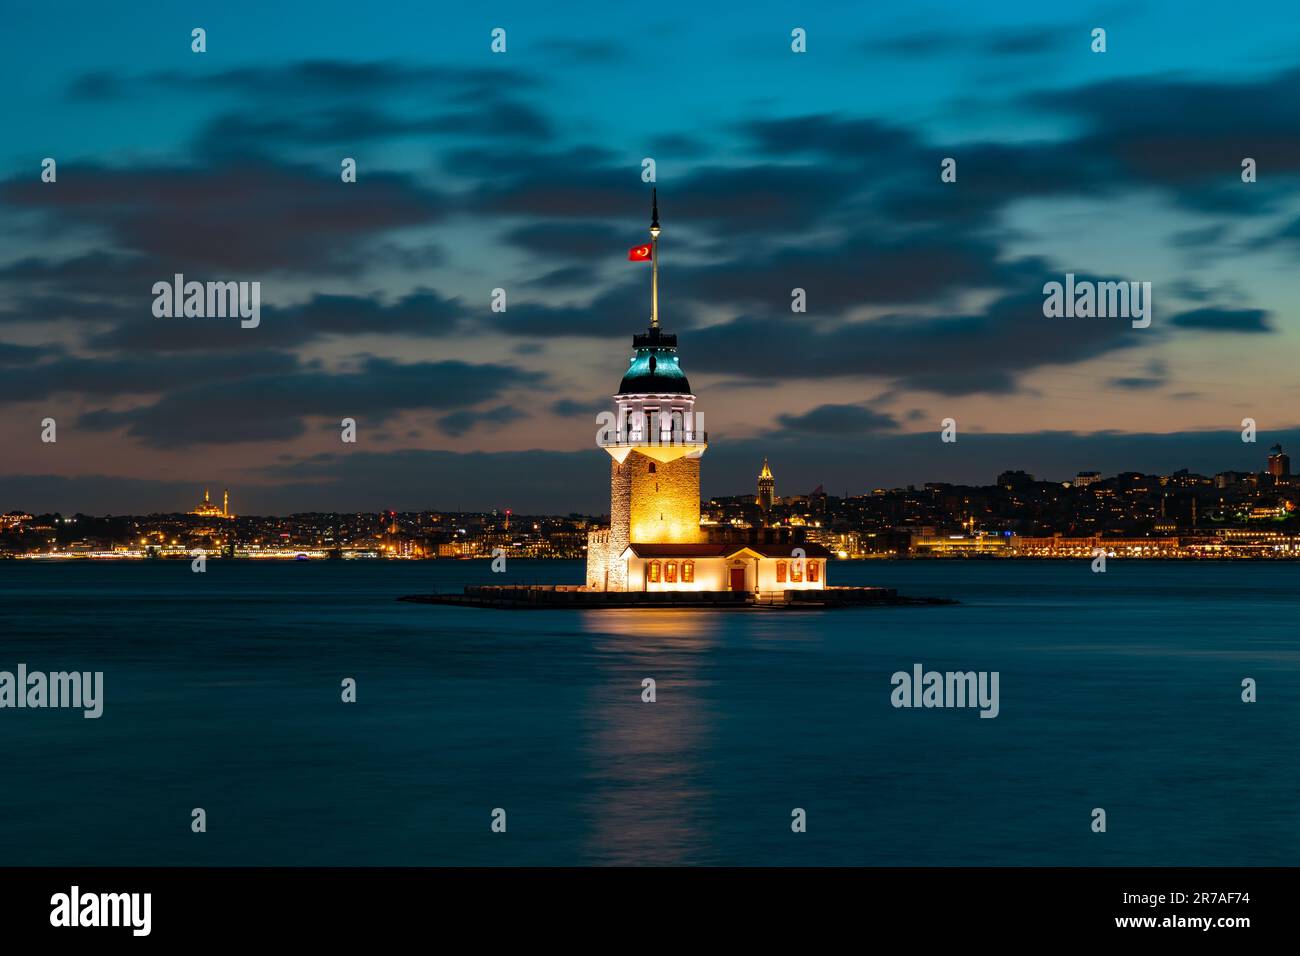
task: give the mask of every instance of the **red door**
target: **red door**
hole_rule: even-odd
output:
[[[746,590],[745,579],[745,569],[741,567],[739,568],[732,568],[730,571],[730,589],[734,591],[742,591]]]

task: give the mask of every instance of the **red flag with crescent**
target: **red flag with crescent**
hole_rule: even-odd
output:
[[[652,244],[646,244],[629,249],[628,256],[629,261],[649,261],[652,257]]]

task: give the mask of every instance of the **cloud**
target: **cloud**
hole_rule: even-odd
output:
[[[1121,320],[1069,320],[1044,318],[1041,295],[1036,291],[1001,296],[980,312],[923,318],[895,314],[868,321],[819,326],[799,325],[775,318],[745,317],[695,330],[683,344],[683,366],[688,370],[725,372],[743,368],[746,373],[783,380],[870,377],[904,387],[950,395],[1014,392],[1017,375],[1038,367],[1082,361],[1150,341]]]
[[[1169,324],[1177,327],[1204,331],[1255,334],[1276,332],[1270,320],[1270,314],[1267,310],[1250,308],[1236,309],[1217,307],[1204,307],[1176,314],[1169,319]]]
[[[1300,174],[1300,70],[1292,69],[1265,77],[1239,82],[1163,77],[1129,77],[1067,89],[1031,93],[1025,103],[1077,120],[1084,128],[1074,147],[1115,163],[1128,181],[1163,188],[1188,208],[1248,214],[1261,212],[1273,206],[1280,193],[1240,182],[1241,160],[1250,156],[1266,164],[1272,176]]]
[[[841,404],[824,404],[798,415],[784,414],[778,416],[778,420],[784,433],[813,433],[852,436],[896,429],[899,425],[892,416],[874,411],[863,405]]]
[[[0,402],[24,402],[65,394],[79,394],[99,399],[160,394],[174,389],[201,388],[214,395],[236,389],[240,383],[294,375],[300,368],[297,358],[283,351],[260,350],[238,354],[197,354],[171,357],[165,363],[144,355],[91,358],[60,354],[47,361],[17,364],[6,369],[0,377]]]
[[[18,208],[39,210],[49,215],[57,227],[88,226],[101,230],[117,252],[147,256],[161,280],[175,271],[191,270],[193,279],[257,279],[277,270],[314,274],[354,274],[363,268],[367,243],[395,229],[438,222],[447,211],[447,201],[406,174],[376,172],[354,185],[340,183],[338,173],[285,162],[250,159],[222,161],[210,166],[82,166],[75,177],[62,178],[55,190],[26,175],[0,183],[0,200]]]
[[[400,363],[367,355],[347,370],[331,371],[311,365],[277,375],[252,374],[232,383],[210,382],[171,389],[153,403],[126,410],[98,409],[82,415],[81,426],[99,431],[120,430],[152,447],[169,448],[206,444],[227,444],[289,439],[305,434],[307,418],[356,418],[359,431],[385,422],[403,410],[463,410],[497,397],[512,388],[539,385],[544,376],[501,365],[453,361]]]
[[[464,410],[448,414],[438,419],[438,423],[443,432],[454,437],[459,437],[480,426],[485,426],[489,430],[494,430],[505,424],[527,417],[525,413],[509,405],[504,405],[484,411]]]
[[[166,351],[212,350],[242,350],[272,347],[298,347],[327,336],[394,335],[423,338],[439,338],[454,334],[470,316],[470,311],[460,298],[447,298],[430,289],[418,289],[387,303],[378,292],[365,295],[316,294],[302,304],[287,307],[263,306],[261,324],[255,329],[243,329],[237,320],[181,318],[159,319],[152,315],[150,298],[110,330],[89,340],[94,348]]]

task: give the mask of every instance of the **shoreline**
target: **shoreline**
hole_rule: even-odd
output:
[[[717,591],[589,591],[580,586],[560,585],[471,585],[458,592],[406,595],[396,598],[400,602],[511,610],[606,609],[813,610],[839,609],[853,607],[940,606],[959,604],[955,599],[899,596],[895,589],[879,587],[835,587],[775,592]]]

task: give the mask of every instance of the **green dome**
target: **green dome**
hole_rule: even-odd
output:
[[[690,394],[691,390],[688,380],[680,368],[676,351],[676,336],[663,333],[659,328],[651,328],[647,334],[634,336],[633,344],[636,352],[620,384],[619,394],[668,393]]]

